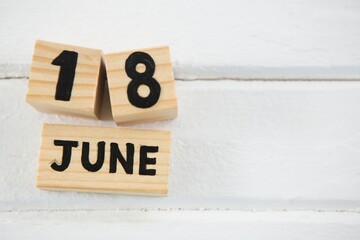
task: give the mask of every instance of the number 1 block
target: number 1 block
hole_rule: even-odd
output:
[[[99,118],[103,92],[103,86],[106,76],[105,71],[105,67],[102,60],[102,51],[100,50],[86,48],[49,42],[37,40],[36,42],[28,85],[28,91],[26,97],[26,101],[39,111],[54,113],[67,114],[92,118]]]
[[[177,114],[177,100],[175,90],[175,84],[170,57],[169,47],[159,47],[157,48],[143,49],[110,54],[106,54],[105,58],[109,88],[113,117],[116,123],[137,123],[162,120],[175,118]]]

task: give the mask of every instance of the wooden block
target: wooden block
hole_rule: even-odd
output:
[[[35,46],[28,85],[28,91],[26,97],[26,101],[39,111],[54,113],[67,114],[92,118],[99,118],[103,92],[104,81],[106,77],[105,68],[102,58],[102,51],[98,50],[37,40]]]
[[[109,88],[113,117],[116,123],[136,123],[170,119],[177,117],[177,100],[175,90],[175,85],[170,56],[169,47],[152,48],[115,53],[105,55]]]
[[[43,128],[37,180],[37,187],[44,189],[55,190],[98,192],[161,195],[167,195],[168,189],[169,160],[170,156],[170,131],[139,130],[131,129],[64,125],[44,124]]]

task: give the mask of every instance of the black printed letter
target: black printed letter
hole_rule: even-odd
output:
[[[149,165],[153,165],[156,164],[156,158],[148,158],[147,155],[148,152],[153,153],[158,152],[159,147],[157,146],[141,146],[140,149],[140,159],[139,174],[142,175],[152,175],[152,176],[156,175],[156,169],[147,169],[146,167],[149,163]]]
[[[85,169],[91,172],[96,172],[102,168],[104,162],[105,142],[103,141],[100,142],[98,142],[98,151],[97,160],[94,164],[90,163],[89,156],[89,142],[83,142],[82,147],[82,153],[81,157],[82,165]]]
[[[127,174],[133,174],[134,151],[134,144],[128,143],[126,144],[127,148],[127,159],[125,160],[120,151],[117,143],[111,143],[110,146],[110,173],[114,173],[116,172],[117,164],[117,160],[119,160],[123,168]]]
[[[78,142],[76,141],[58,140],[54,140],[54,145],[57,146],[63,146],[63,150],[62,161],[61,165],[59,165],[55,162],[54,161],[51,165],[51,168],[56,171],[60,171],[61,172],[67,169],[69,165],[71,160],[72,148],[73,147],[78,147]]]

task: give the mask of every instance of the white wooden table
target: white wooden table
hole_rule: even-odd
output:
[[[231,238],[266,239],[360,239],[360,81],[360,4],[356,1],[217,1],[172,2],[168,1],[111,1],[91,2],[83,0],[75,3],[54,1],[40,2],[4,1],[0,3],[0,205],[0,239],[77,239],[86,235],[91,239],[103,237],[110,239],[122,237],[133,239],[145,238],[176,239],[192,238],[205,239],[227,239]],[[172,130],[171,166],[169,181],[169,194],[167,198],[65,192],[47,192],[35,188],[35,180],[42,122],[54,123],[113,126],[107,96],[103,106],[103,119],[99,121],[56,115],[39,113],[25,103],[26,86],[34,42],[36,38],[96,48],[109,52],[167,44],[171,47],[179,105],[179,116],[176,120],[129,126],[135,128]]]

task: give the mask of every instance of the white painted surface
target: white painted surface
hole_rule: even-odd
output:
[[[285,208],[326,209],[353,209],[360,208],[360,114],[358,107],[360,100],[360,82],[260,82],[216,81],[176,82],[179,105],[179,116],[176,120],[138,125],[129,127],[156,129],[168,129],[172,131],[171,166],[169,181],[169,198],[133,197],[118,195],[75,193],[69,192],[49,192],[37,189],[35,183],[41,127],[43,122],[71,124],[116,126],[111,120],[98,121],[39,113],[25,103],[26,80],[2,80],[0,84],[0,95],[2,100],[0,115],[3,136],[0,140],[0,209],[70,209],[87,208],[91,209],[190,208],[240,208],[281,209]],[[110,110],[105,104],[104,109]]]
[[[360,3],[354,0],[314,1],[297,0],[247,1],[137,1],[15,1],[5,0],[0,3],[0,239],[64,239],[79,239],[87,230],[89,239],[103,237],[110,239],[122,237],[133,239],[143,238],[147,234],[165,239],[195,238],[200,239],[231,239],[235,238],[262,239],[359,239],[360,179],[360,82],[340,82],[226,81],[226,79],[253,79],[360,80]],[[179,117],[172,121],[152,123],[128,127],[158,129],[168,129],[172,131],[171,167],[168,198],[42,191],[34,187],[42,122],[72,124],[115,126],[110,117],[108,101],[104,105],[104,120],[98,121],[39,113],[25,103],[26,84],[35,38],[103,49],[105,53],[166,44],[170,45],[176,79],[203,80],[211,79],[216,81],[176,81],[179,104]],[[272,210],[276,209],[285,211],[252,211],[252,209]],[[318,212],[330,208],[335,212]],[[308,211],[292,211],[304,208]],[[54,209],[67,211],[57,213]],[[206,208],[210,211],[194,210]]]
[[[358,240],[360,235],[360,214],[348,212],[277,212],[267,211],[263,212],[241,211],[111,211],[84,211],[68,212],[5,212],[0,214],[0,225],[1,239],[84,239],[133,239],[220,239],[284,239],[288,240],[309,239],[318,240],[339,239]]]
[[[2,0],[0,4],[0,77],[27,77],[35,40],[39,39],[80,45],[102,49],[107,53],[111,52],[166,44],[170,45],[176,78],[193,79],[220,78],[255,79],[325,79],[360,78],[360,2],[355,0],[316,1],[302,0],[289,1],[285,0],[259,1],[236,0],[216,1],[169,1],[165,0],[149,1],[144,0],[122,1],[109,0],[105,1],[24,1]]]

